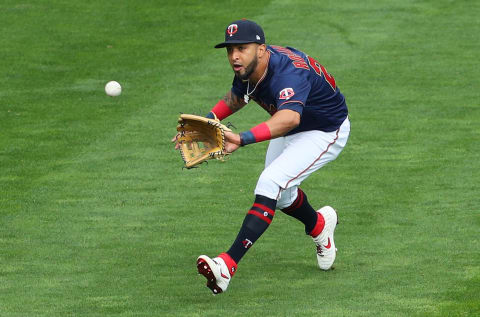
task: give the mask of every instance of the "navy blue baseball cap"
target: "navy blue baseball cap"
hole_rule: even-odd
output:
[[[237,44],[252,43],[265,44],[265,38],[264,33],[261,27],[253,21],[243,19],[232,22],[228,25],[225,31],[225,41],[216,45],[215,48],[222,48],[230,44]]]

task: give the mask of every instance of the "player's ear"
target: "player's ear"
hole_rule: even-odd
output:
[[[259,57],[261,57],[265,54],[266,50],[266,44],[259,44],[257,48],[257,53]]]

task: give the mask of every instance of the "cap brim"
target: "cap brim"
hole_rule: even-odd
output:
[[[222,48],[227,46],[231,44],[243,44],[252,43],[256,43],[261,44],[255,41],[236,40],[230,40],[232,41],[224,42],[220,43],[214,46],[216,48]]]

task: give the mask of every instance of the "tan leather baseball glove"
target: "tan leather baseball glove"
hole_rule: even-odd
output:
[[[180,147],[180,152],[186,168],[190,169],[210,159],[214,159],[223,160],[229,154],[225,150],[225,140],[224,131],[232,131],[217,120],[189,114],[181,114],[178,120],[179,125],[177,126],[178,136],[176,140]]]

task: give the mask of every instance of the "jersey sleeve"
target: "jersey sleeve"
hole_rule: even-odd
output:
[[[275,82],[275,99],[278,110],[289,109],[297,112],[302,116],[303,109],[306,103],[311,87],[310,83],[304,78],[297,76],[291,76],[293,75],[283,78],[282,78]]]

